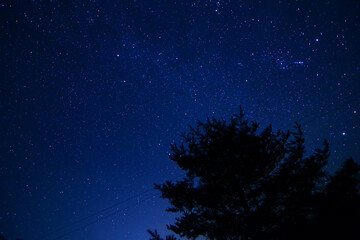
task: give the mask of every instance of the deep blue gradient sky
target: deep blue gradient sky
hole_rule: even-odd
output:
[[[326,138],[330,143],[332,153],[327,170],[334,171],[346,157],[353,156],[356,161],[360,161],[360,2],[355,0],[321,1],[229,1],[222,0],[172,1],[152,0],[116,1],[112,0],[62,1],[21,0],[0,2],[0,233],[11,239],[15,238],[51,240],[76,229],[80,224],[58,231],[57,229],[151,188],[153,182],[159,183],[179,175],[181,171],[168,159],[169,143],[180,141],[179,134],[198,121],[210,116],[229,118],[241,104],[249,119],[259,122],[263,127],[270,123],[277,129],[290,129],[296,121],[303,125],[309,153]],[[164,212],[167,203],[156,196],[147,201],[141,202],[156,193],[151,191],[118,206],[120,210],[129,205],[139,204],[62,238],[70,240],[121,239],[131,240],[148,239],[147,229],[156,228],[164,233],[165,226],[174,216]],[[112,208],[101,215],[114,213],[117,208]],[[84,223],[98,220],[98,214]],[[50,232],[55,234],[40,238]]]

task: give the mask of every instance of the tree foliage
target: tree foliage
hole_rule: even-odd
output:
[[[335,175],[330,177],[324,170],[329,156],[329,147],[326,140],[322,149],[318,149],[309,155],[305,154],[304,138],[300,125],[296,124],[293,132],[273,132],[271,125],[259,132],[259,125],[244,119],[244,114],[240,108],[240,113],[233,116],[230,121],[209,119],[205,122],[198,122],[196,128],[191,128],[189,133],[183,135],[183,143],[179,145],[172,145],[170,158],[186,172],[186,178],[176,182],[167,181],[164,185],[154,185],[162,194],[162,198],[168,199],[172,207],[167,210],[180,215],[174,224],[168,225],[168,228],[180,237],[194,239],[201,236],[207,239],[225,240],[234,239],[315,239],[343,235],[350,237],[357,233],[356,224],[360,224],[359,198],[360,166],[349,158]],[[153,240],[161,240],[157,232],[150,232]]]

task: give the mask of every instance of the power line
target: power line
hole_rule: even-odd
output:
[[[142,192],[128,198],[122,201],[116,203],[107,207],[97,211],[87,216],[75,221],[58,228],[36,239],[39,240],[44,240],[48,238],[49,236],[54,235],[58,232],[60,232],[73,226],[85,221],[102,213],[121,205],[132,200],[140,197],[149,192],[154,191],[153,187],[149,188]],[[131,205],[126,208],[121,210],[117,210],[104,217],[105,218],[106,218],[115,214],[116,212],[124,210],[125,210],[133,205]],[[83,228],[87,226],[87,225],[85,225],[69,232],[66,236]],[[171,181],[183,176],[183,174],[182,174],[172,178],[171,177],[169,181]],[[88,224],[90,225],[99,221],[99,218],[95,221],[91,222],[91,224]],[[149,199],[150,198],[146,198],[145,200],[138,201],[137,204]]]
[[[73,233],[83,229],[89,226],[100,222],[116,214],[116,213],[124,211],[139,204],[149,200],[157,196],[160,196],[160,194],[155,194],[151,196],[135,203],[136,204],[131,204],[126,207],[115,211],[110,213],[109,214],[104,216],[99,219],[97,219],[87,223],[64,234],[52,239],[53,240],[58,240],[63,238]]]
[[[54,230],[36,239],[40,240],[44,239],[51,235],[52,235],[56,232],[66,229],[74,225],[82,222],[99,214],[106,211],[125,203],[131,200],[142,196],[142,195],[147,193],[153,190],[154,189],[150,188],[145,191],[128,198],[122,201],[116,203],[110,206],[97,211],[87,216],[73,222],[65,225]]]

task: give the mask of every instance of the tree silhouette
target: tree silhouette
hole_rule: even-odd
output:
[[[318,237],[322,237],[325,239],[358,239],[360,236],[359,232],[360,220],[360,166],[351,159],[347,159],[344,163],[341,169],[332,176],[329,183],[327,185],[318,208],[319,212],[317,221],[315,225],[317,228],[313,231],[318,233]]]
[[[323,169],[329,156],[329,145],[325,140],[323,149],[318,149],[310,156],[305,156],[304,138],[300,125],[296,124],[294,132],[273,132],[271,125],[258,133],[258,124],[245,120],[242,109],[228,123],[224,120],[208,119],[206,123],[198,122],[196,128],[191,128],[189,133],[183,135],[184,142],[180,145],[172,145],[170,159],[178,164],[186,173],[186,177],[174,183],[169,181],[154,187],[162,192],[162,198],[167,198],[172,206],[168,211],[180,214],[175,223],[167,227],[179,236],[191,239],[201,236],[207,239],[225,240],[232,239],[313,239],[329,235],[324,233],[328,225],[343,223],[339,228],[339,233],[356,229],[352,221],[358,221],[358,215],[348,215],[349,206],[359,209],[359,166],[352,160],[346,161],[342,169],[326,182],[329,178]],[[153,240],[161,239],[158,233],[149,231]],[[338,207],[339,201],[344,209]],[[333,211],[328,211],[329,206]]]
[[[163,240],[163,238],[161,238],[156,229],[155,231],[148,230],[148,232],[151,236],[150,240]],[[177,240],[175,236],[171,235],[167,235],[169,236],[166,236],[166,240]]]

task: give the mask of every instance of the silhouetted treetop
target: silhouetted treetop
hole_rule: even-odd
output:
[[[328,184],[326,182],[329,178],[324,170],[329,154],[329,147],[326,140],[322,149],[316,149],[312,155],[305,155],[304,137],[300,125],[296,123],[293,132],[278,131],[274,134],[271,125],[260,131],[259,124],[245,120],[241,108],[239,114],[233,116],[230,121],[209,119],[205,122],[198,122],[196,127],[191,127],[189,133],[183,135],[183,142],[179,145],[171,145],[171,152],[170,159],[178,164],[186,173],[186,177],[180,181],[174,182],[168,181],[164,184],[155,186],[162,194],[162,198],[169,199],[171,206],[168,210],[180,214],[173,225],[168,225],[169,229],[179,236],[192,239],[202,236],[208,239],[311,239],[315,224],[319,228],[315,231],[318,237],[322,235],[321,220],[326,215],[321,203],[331,198],[338,202],[337,196],[343,201],[348,196],[348,201],[357,201],[359,194],[359,166],[353,160],[347,160],[341,170],[331,177]],[[161,238],[156,232],[150,232],[154,240]],[[354,221],[359,221],[355,216]]]

